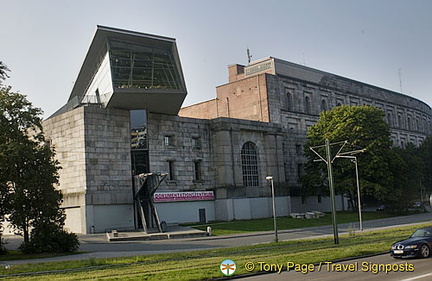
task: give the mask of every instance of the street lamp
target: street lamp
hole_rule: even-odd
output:
[[[351,161],[355,164],[356,176],[357,193],[358,201],[358,205],[359,221],[359,225],[360,231],[363,231],[362,219],[361,204],[360,188],[359,181],[358,165],[357,158],[356,156],[348,156],[344,155],[342,156],[338,156],[338,158],[345,158],[352,159]]]
[[[349,141],[344,141],[331,144],[327,138],[325,141],[325,145],[310,147],[310,149],[321,159],[317,159],[313,161],[323,161],[327,164],[328,176],[330,192],[331,205],[332,209],[332,219],[334,238],[334,243],[339,245],[338,231],[336,217],[335,192],[333,183],[332,166],[333,161],[337,158],[351,158],[355,157],[351,155],[364,152],[366,149],[351,151],[342,153],[343,148]],[[334,157],[332,157],[330,146],[333,145],[339,145],[342,144],[340,148]],[[323,148],[324,146],[326,150],[325,157],[319,154],[315,149],[319,148]],[[361,226],[361,207],[359,203],[360,224]],[[357,173],[357,188],[359,194],[358,171]],[[357,170],[357,163],[356,165],[356,172]],[[358,197],[360,201],[360,196],[358,196]],[[349,155],[351,156],[345,156]]]
[[[273,180],[273,176],[268,176],[267,175],[266,180],[271,182],[272,200],[272,206],[273,212],[274,224],[275,242],[279,242],[278,241],[277,224],[276,219],[275,199],[274,184]]]

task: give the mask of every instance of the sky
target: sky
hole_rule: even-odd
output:
[[[0,59],[11,71],[4,84],[11,85],[13,90],[26,95],[33,105],[42,109],[46,118],[66,103],[98,24],[101,25],[176,38],[177,45],[188,92],[183,106],[215,98],[216,87],[228,82],[228,64],[247,64],[248,47],[254,61],[269,56],[314,68],[411,96],[432,105],[432,0],[259,0],[180,0],[124,0],[120,1],[104,0],[0,0]]]

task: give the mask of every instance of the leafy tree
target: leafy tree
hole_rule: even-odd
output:
[[[7,73],[8,70],[9,72],[9,70],[5,64],[1,61],[0,62],[0,83],[1,85],[2,81],[9,77]]]
[[[0,183],[0,253],[2,253],[6,251],[5,247],[4,249],[4,244],[2,236],[2,223],[4,219],[4,215],[6,214],[6,200],[5,196],[6,196],[8,190],[6,185]],[[3,87],[2,83],[8,76],[6,72],[9,71],[9,70],[6,65],[5,66],[1,60],[0,62],[0,88],[4,88]]]
[[[423,170],[424,164],[423,160],[419,156],[419,148],[415,147],[412,143],[408,143],[408,144],[405,148],[401,148],[395,147],[394,150],[403,160],[405,164],[402,168],[402,170],[399,176],[399,181],[403,183],[402,194],[401,198],[405,198],[402,201],[403,204],[409,203],[415,201],[420,201],[421,197],[421,193],[422,183],[424,177]],[[406,204],[404,207],[408,207]]]
[[[331,143],[348,142],[343,151],[366,149],[365,152],[357,155],[360,178],[361,193],[371,196],[378,200],[394,204],[402,193],[402,187],[398,181],[398,173],[405,164],[399,155],[391,149],[390,129],[384,121],[385,116],[382,110],[372,106],[340,106],[328,111],[322,112],[318,122],[309,129],[305,149],[305,154],[308,160],[305,166],[306,172],[302,182],[308,195],[322,195],[328,193],[327,180],[327,168],[325,163],[315,163],[316,155],[311,152],[309,147],[322,146],[327,138]],[[333,163],[333,173],[335,188],[339,194],[347,194],[353,208],[356,204],[357,191],[356,187],[355,166],[348,159],[338,158]],[[341,146],[332,146],[333,158]],[[319,154],[324,155],[324,150]]]
[[[63,231],[65,215],[60,206],[63,194],[53,186],[58,183],[58,171],[60,167],[54,153],[47,144],[42,130],[41,109],[35,107],[27,100],[25,96],[12,91],[10,86],[0,85],[0,201],[0,215],[8,214],[8,219],[18,233],[24,237],[23,245],[28,245],[33,239],[42,233],[47,236]],[[78,241],[72,234],[70,239]],[[45,244],[45,249],[49,251],[49,246]],[[6,77],[3,71],[0,77]],[[26,247],[27,250],[33,247]],[[2,72],[5,68],[0,68]]]
[[[427,137],[420,146],[418,150],[418,156],[422,159],[423,163],[423,185],[426,191],[426,193],[431,194],[432,192],[432,136]]]

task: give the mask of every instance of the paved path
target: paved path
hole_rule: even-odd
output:
[[[210,249],[230,247],[270,242],[274,240],[274,231],[267,231],[265,232],[259,232],[222,236],[178,239],[147,241],[131,241],[107,242],[105,234],[100,234],[80,235],[81,246],[79,250],[88,253],[51,258],[30,260],[8,261],[0,261],[0,264],[12,264],[58,261],[98,258],[132,256],[167,253],[196,250]],[[375,229],[379,229],[428,221],[432,223],[432,213],[424,213],[414,215],[390,218],[363,222],[364,231],[370,231]],[[279,241],[316,237],[333,236],[333,229],[331,225],[325,226],[279,231]],[[358,223],[352,224],[338,224],[339,234],[346,233],[350,229],[358,229]],[[9,243],[7,246],[10,250],[19,245],[21,239],[14,237],[6,237]]]

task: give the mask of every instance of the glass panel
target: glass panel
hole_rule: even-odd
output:
[[[248,142],[243,145],[241,152],[243,183],[244,186],[259,186],[258,159],[258,155],[256,146],[252,142]]]
[[[133,88],[156,89],[181,89],[180,76],[176,65],[171,50],[167,49],[151,47],[122,42],[110,41],[110,56],[113,84],[117,88]]]
[[[143,173],[147,173],[149,172],[148,159],[148,151],[144,150],[133,150],[131,154],[132,164],[132,174],[134,175],[138,175]]]
[[[132,150],[137,149],[147,149],[147,131],[146,124],[147,120],[146,111],[144,110],[131,110],[130,113],[131,135],[131,148]]]
[[[149,172],[147,137],[147,115],[145,110],[130,110],[130,118],[131,149],[132,171],[132,175],[137,175]]]

